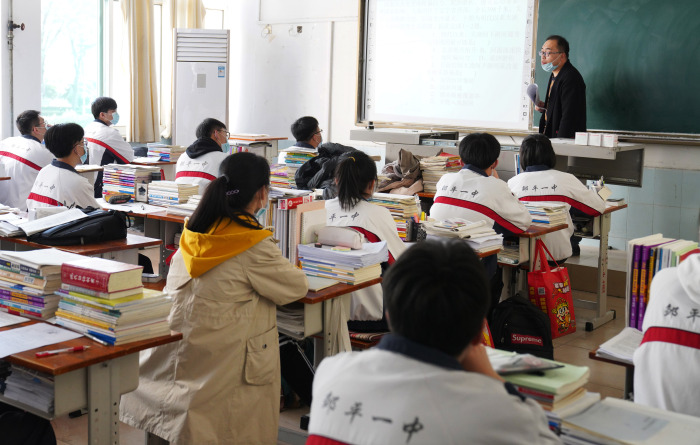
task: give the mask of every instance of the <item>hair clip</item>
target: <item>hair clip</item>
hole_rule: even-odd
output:
[[[234,195],[239,193],[239,189],[233,189],[235,190],[230,190],[226,192],[226,196],[229,196]]]
[[[356,161],[354,157],[348,157],[348,159],[352,159],[354,163]]]

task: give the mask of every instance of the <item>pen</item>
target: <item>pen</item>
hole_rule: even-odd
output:
[[[109,343],[94,336],[90,334],[84,333],[83,335],[88,338],[96,342],[105,346],[109,346]]]
[[[37,358],[47,357],[57,355],[61,353],[68,352],[78,352],[83,351],[89,348],[91,346],[86,346],[80,345],[82,346],[78,346],[67,348],[39,352],[35,353]]]

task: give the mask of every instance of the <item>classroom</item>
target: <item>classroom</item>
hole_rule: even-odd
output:
[[[466,173],[492,180],[493,169],[500,188],[532,216],[532,207],[546,198],[523,198],[514,188],[523,174],[570,172],[576,186],[595,191],[602,207],[578,218],[568,210],[585,201],[579,196],[565,199],[567,229],[533,229],[534,216],[521,229],[515,218],[486,217],[488,229],[509,227],[502,238],[506,251],[509,237],[516,243],[515,268],[494,251],[470,243],[485,266],[489,289],[502,285],[502,293],[489,295],[491,309],[518,293],[527,299],[538,242],[594,232],[561,256],[570,278],[571,312],[576,305],[575,333],[554,332],[552,359],[583,371],[579,403],[589,397],[590,406],[658,417],[657,430],[619,443],[684,443],[691,436],[669,435],[669,426],[682,425],[700,433],[700,415],[659,394],[668,389],[653,378],[668,368],[644,357],[653,366],[634,374],[641,350],[660,354],[662,341],[646,339],[648,319],[661,325],[675,315],[649,304],[649,293],[682,289],[692,302],[668,301],[692,323],[700,306],[700,284],[682,273],[697,262],[692,259],[700,241],[700,119],[694,118],[700,100],[694,74],[700,72],[700,3],[693,0],[4,0],[0,2],[0,22],[8,23],[7,37],[0,46],[0,143],[20,136],[17,118],[25,110],[40,110],[42,136],[74,122],[84,129],[84,147],[67,151],[66,159],[108,201],[112,190],[109,164],[135,162],[150,181],[160,170],[162,179],[173,181],[183,175],[175,161],[158,164],[143,160],[159,147],[193,147],[203,139],[217,158],[207,171],[189,174],[222,188],[228,202],[246,198],[240,230],[273,226],[274,253],[260,234],[240,261],[229,254],[221,280],[237,280],[236,273],[270,256],[279,274],[268,271],[253,275],[276,295],[273,299],[261,298],[255,286],[249,292],[264,302],[255,313],[266,321],[250,328],[261,335],[252,339],[232,330],[213,333],[232,342],[229,348],[249,348],[220,362],[231,370],[244,359],[252,364],[226,378],[267,380],[244,395],[232,393],[238,404],[278,392],[282,373],[282,403],[277,424],[263,421],[268,404],[250,410],[262,417],[218,426],[188,426],[187,412],[162,423],[148,418],[148,411],[133,408],[159,398],[197,404],[197,392],[189,390],[177,397],[156,384],[157,361],[172,359],[178,344],[187,345],[187,315],[172,312],[186,338],[141,351],[141,377],[124,377],[121,386],[140,388],[121,398],[121,410],[112,416],[117,443],[163,445],[169,427],[182,434],[173,443],[375,443],[345,427],[332,428],[333,394],[360,399],[364,393],[343,392],[358,376],[313,381],[328,398],[313,403],[293,392],[298,391],[294,377],[285,376],[285,353],[311,362],[317,372],[322,358],[350,348],[381,357],[391,340],[361,342],[373,321],[387,332],[388,274],[399,259],[421,242],[404,243],[420,232],[431,239],[442,227],[425,223],[425,219],[462,217],[471,205],[457,202],[472,183],[452,181],[447,189],[424,189],[391,196],[371,187],[344,203],[339,172],[349,158],[357,169],[376,169],[375,183],[383,184],[385,165],[423,169],[420,159],[444,152],[461,165],[438,179],[447,188],[447,176]],[[362,205],[389,208],[394,221],[377,223],[372,209],[359,239],[385,241],[388,258],[362,286],[324,296],[322,289],[302,289],[301,269],[317,260],[296,243],[313,243],[304,230],[305,211],[328,229],[354,219]],[[197,279],[192,268],[205,267],[188,250],[199,246],[209,227],[188,234],[182,227],[197,205],[180,215],[158,214],[156,198],[128,211],[135,226],[129,229],[128,243],[140,243],[138,248],[116,250],[113,240],[77,253],[154,267],[145,286],[182,287]],[[252,152],[267,159],[275,188],[275,171],[318,156],[318,145],[339,151],[329,164],[335,167],[309,203],[293,190],[277,196],[253,183],[234,187],[235,177],[251,178],[265,167],[248,158],[246,168],[225,163],[228,153]],[[556,136],[573,96],[560,96],[564,108],[549,95],[563,65],[583,80],[583,125]],[[102,443],[89,414],[49,417],[59,445]],[[278,360],[262,355],[287,313],[284,308],[300,306],[303,316],[317,320],[317,326],[302,326],[300,337],[307,340],[280,341],[282,371]],[[482,133],[493,135],[499,150],[493,163],[479,167],[464,160],[462,146]],[[669,343],[689,371],[697,366],[696,355],[681,352],[700,349],[699,330],[691,324],[657,329],[679,329],[689,336]],[[553,148],[552,166],[524,165],[525,146],[538,132],[547,134],[541,141]],[[98,147],[91,127],[104,125],[133,153],[125,160]],[[545,430],[531,443],[594,443],[590,432],[608,434],[605,425],[577,429],[590,433],[567,442],[567,435],[551,438]],[[612,340],[636,342],[627,358],[613,360],[598,349]],[[428,414],[410,425],[412,443],[440,443],[441,435],[427,437]],[[653,255],[661,256],[664,244],[683,243],[676,261],[672,252],[668,269]],[[301,139],[294,128],[304,116],[314,116],[309,139]],[[213,297],[204,306],[214,324],[226,325]],[[632,399],[634,382],[646,382],[654,390]],[[139,352],[130,351],[124,369],[137,369]],[[0,249],[24,250],[0,235]],[[112,99],[95,115],[93,104],[98,97]],[[239,437],[237,428],[256,428],[263,433]],[[190,414],[204,416],[223,409],[220,404]],[[197,362],[197,352],[183,346],[182,356]],[[211,295],[225,295],[227,288],[211,283]],[[81,171],[81,154],[98,169]],[[348,406],[352,422],[369,421]],[[208,386],[198,396],[213,399],[217,391]],[[401,220],[396,208],[419,209]],[[183,193],[204,196],[207,185]],[[341,154],[348,146],[368,156]],[[251,348],[260,347],[259,361],[250,359]],[[573,437],[574,422],[560,424]],[[239,232],[215,234],[233,241]],[[563,36],[569,48],[547,36]],[[200,354],[216,356],[214,346]],[[0,161],[9,148],[0,144]]]

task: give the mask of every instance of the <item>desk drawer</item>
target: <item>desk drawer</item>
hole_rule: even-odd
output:
[[[322,315],[322,311],[323,303],[312,304],[296,303],[291,303],[284,306],[278,306],[277,311],[277,320],[279,332],[296,339],[301,339],[321,332],[323,324]]]

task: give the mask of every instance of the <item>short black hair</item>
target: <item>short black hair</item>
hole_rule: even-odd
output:
[[[196,136],[198,139],[211,137],[212,133],[219,130],[227,128],[225,124],[217,119],[211,118],[206,118],[199,124],[196,130]]]
[[[556,156],[549,138],[542,134],[533,134],[526,137],[521,144],[519,153],[520,165],[523,171],[529,166],[540,165],[545,165],[550,168],[554,168],[556,161]]]
[[[44,139],[46,147],[57,158],[63,158],[68,156],[71,152],[76,144],[81,141],[84,135],[84,131],[82,127],[75,123],[66,123],[51,126],[47,131]]]
[[[337,195],[340,205],[343,210],[349,211],[359,202],[366,197],[364,193],[370,183],[377,180],[377,170],[375,162],[365,153],[358,150],[343,153],[338,159],[335,171],[335,179],[337,183]]]
[[[98,97],[91,105],[91,111],[94,118],[99,119],[100,112],[104,112],[106,113],[110,110],[117,110],[117,102],[110,97]]]
[[[316,132],[318,128],[318,123],[317,119],[311,116],[305,116],[296,120],[291,126],[291,131],[297,142],[298,141],[305,142],[310,140]]]
[[[16,125],[18,129],[22,135],[27,135],[32,133],[34,127],[38,127],[40,124],[40,111],[34,110],[26,110],[19,114],[16,119]]]
[[[487,133],[472,133],[463,138],[459,146],[459,152],[461,159],[464,164],[471,164],[481,169],[485,169],[491,166],[498,158],[500,154],[500,145],[496,138],[492,135]]]
[[[550,35],[550,36],[546,38],[545,42],[549,40],[554,40],[558,43],[557,44],[559,50],[565,53],[565,54],[568,60],[569,56],[569,42],[563,37],[559,35]]]
[[[441,351],[452,356],[457,356],[481,333],[483,321],[489,309],[490,291],[484,268],[478,257],[465,241],[455,239],[425,240],[416,244],[403,253],[384,275],[382,284],[385,309],[391,331],[416,342]]]

